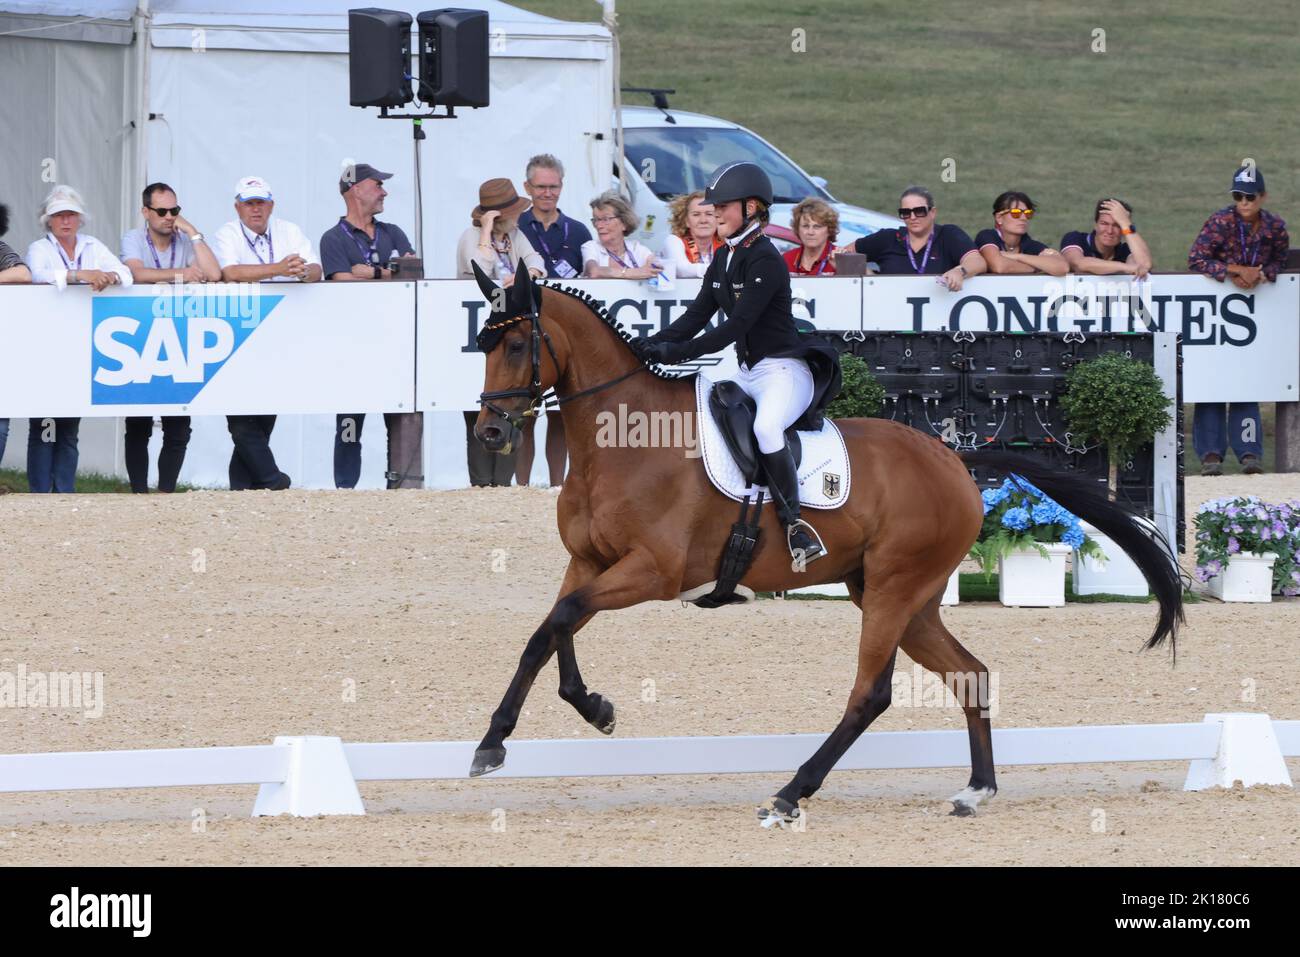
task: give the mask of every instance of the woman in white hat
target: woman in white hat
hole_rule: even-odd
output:
[[[47,235],[29,245],[27,256],[33,282],[53,284],[62,289],[69,284],[87,284],[97,292],[111,285],[132,286],[132,273],[106,245],[92,237],[81,235],[80,231],[88,218],[82,198],[73,187],[57,184],[44,199],[39,214],[42,227]]]

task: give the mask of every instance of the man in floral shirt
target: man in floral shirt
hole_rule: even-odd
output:
[[[1242,290],[1255,289],[1262,281],[1275,282],[1288,256],[1289,240],[1284,220],[1262,208],[1266,195],[1263,174],[1252,164],[1240,167],[1234,175],[1231,190],[1233,204],[1217,211],[1207,220],[1190,251],[1188,268],[1221,282],[1229,279]],[[1194,410],[1193,437],[1195,450],[1202,463],[1202,475],[1219,475],[1229,438],[1246,474],[1261,473],[1262,429],[1258,402],[1239,403],[1197,403]]]

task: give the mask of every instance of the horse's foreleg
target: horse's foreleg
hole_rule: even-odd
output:
[[[562,665],[566,671],[572,664],[572,678],[577,675],[576,659],[572,658],[572,632],[598,611],[628,607],[659,596],[664,586],[664,579],[650,553],[634,551],[560,599],[526,645],[514,677],[492,717],[488,731],[475,753],[469,776],[485,774],[502,766],[505,756],[504,739],[513,732],[525,699],[539,671],[556,651],[564,646]],[[613,719],[612,704],[604,716],[606,700],[597,695],[585,695],[585,687],[578,711],[593,708],[594,723],[604,718],[611,730]]]
[[[973,816],[979,804],[991,798],[997,792],[991,737],[990,709],[992,705],[988,670],[980,661],[958,642],[942,622],[939,611],[940,596],[935,596],[909,624],[901,643],[903,650],[918,664],[939,676],[953,693],[964,710],[969,732],[972,772],[968,786],[951,798],[954,808],[951,813],[956,816]]]

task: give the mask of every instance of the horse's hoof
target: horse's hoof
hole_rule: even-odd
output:
[[[973,805],[961,802],[953,802],[953,809],[948,816],[968,817],[972,817],[976,816],[976,809]]]
[[[968,786],[949,799],[953,804],[954,808],[950,816],[968,817],[976,816],[978,805],[992,798],[996,793],[996,787],[974,787]]]
[[[770,828],[778,825],[783,828],[796,822],[802,813],[798,805],[779,797],[772,797],[757,808],[757,815],[760,825],[764,828]]]
[[[614,704],[609,700],[597,695],[600,699],[600,703],[596,717],[589,723],[604,735],[611,735],[615,729],[616,719]]]
[[[496,770],[502,767],[504,763],[506,751],[504,747],[481,749],[476,750],[469,773],[469,777],[478,777]]]

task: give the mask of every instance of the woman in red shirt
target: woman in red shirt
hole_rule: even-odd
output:
[[[834,275],[836,271],[833,259],[834,243],[838,233],[838,215],[835,209],[824,201],[816,198],[806,198],[797,205],[792,212],[792,227],[802,245],[786,252],[784,258],[791,275]]]

